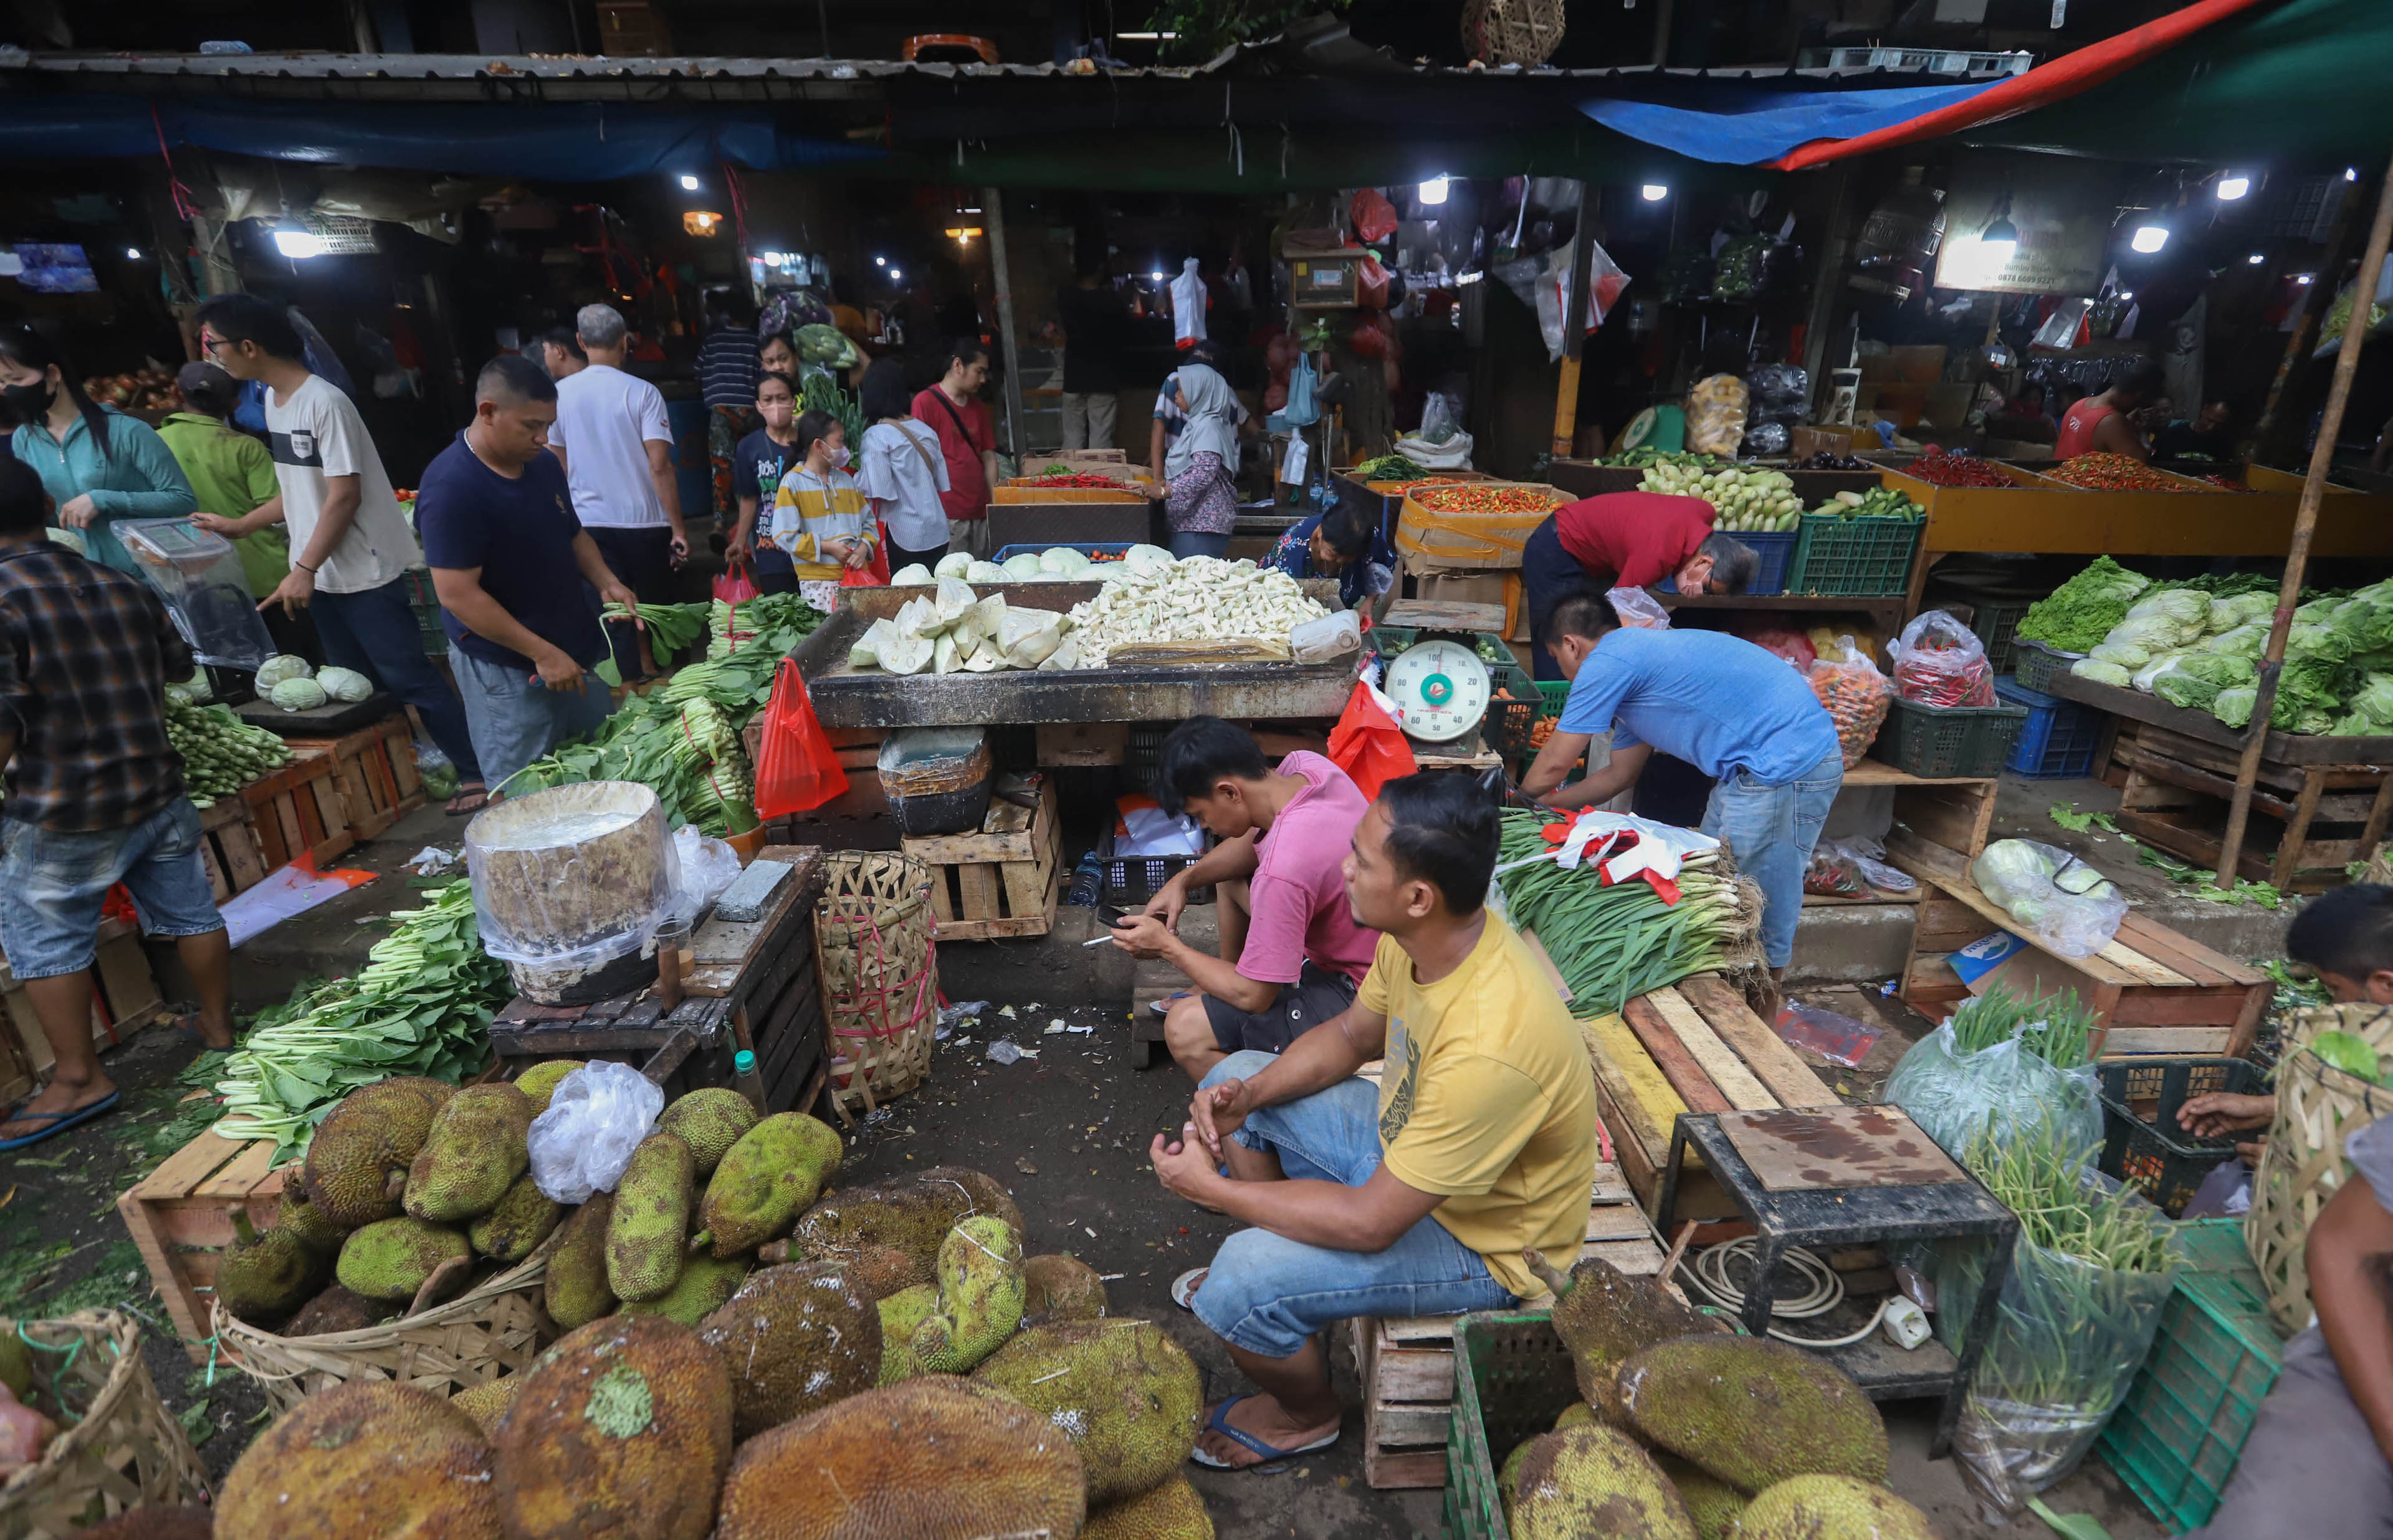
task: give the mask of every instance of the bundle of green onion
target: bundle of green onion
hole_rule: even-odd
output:
[[[2002,985],[1994,985],[1982,995],[1962,1002],[1951,1019],[1956,1044],[1966,1053],[1978,1053],[2019,1035],[2024,1048],[2058,1069],[2072,1069],[2090,1062],[2089,1046],[2099,1019],[2074,992],[2064,990],[2050,996],[2016,996]]]
[[[1572,1012],[1583,1018],[1618,1011],[1628,998],[1694,974],[1724,968],[1738,944],[1749,942],[1759,920],[1734,879],[1720,872],[1716,853],[1689,856],[1675,880],[1681,896],[1677,904],[1668,904],[1641,879],[1606,885],[1591,864],[1568,871],[1544,856],[1548,847],[1543,831],[1552,816],[1510,809],[1503,815],[1498,879],[1510,921],[1519,929],[1533,930],[1572,993]]]

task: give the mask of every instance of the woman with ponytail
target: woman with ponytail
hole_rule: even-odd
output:
[[[29,326],[0,329],[0,396],[18,424],[8,444],[15,458],[35,470],[52,502],[53,524],[78,531],[89,557],[124,571],[137,571],[132,558],[110,528],[114,519],[179,517],[197,509],[196,494],[169,449],[148,424],[90,399],[60,347]]]

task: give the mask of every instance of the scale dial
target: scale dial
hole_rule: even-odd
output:
[[[1492,697],[1491,676],[1484,661],[1469,647],[1446,640],[1431,640],[1406,649],[1387,665],[1383,689],[1399,705],[1399,724],[1407,735],[1429,743],[1445,743],[1458,739],[1480,726]]]

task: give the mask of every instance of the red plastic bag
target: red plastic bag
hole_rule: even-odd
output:
[[[1359,681],[1328,740],[1328,758],[1349,776],[1366,799],[1375,798],[1385,782],[1417,773],[1418,764],[1399,726],[1375,698],[1369,685]]]
[[[1389,304],[1390,274],[1374,254],[1366,254],[1359,268],[1357,306],[1365,309],[1382,309]]]
[[[1355,238],[1360,243],[1372,244],[1385,240],[1396,231],[1399,216],[1390,201],[1376,189],[1366,188],[1358,191],[1352,201],[1350,211]]]
[[[732,566],[713,581],[712,598],[734,606],[757,597],[761,591],[755,583],[744,564]]]
[[[847,792],[849,781],[816,714],[795,661],[785,657],[778,666],[773,693],[764,713],[754,777],[754,806],[759,819],[766,820],[817,808]]]

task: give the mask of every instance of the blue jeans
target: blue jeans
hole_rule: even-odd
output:
[[[60,832],[13,819],[0,821],[0,943],[14,976],[21,981],[70,974],[92,966],[104,898],[111,886],[123,881],[134,898],[144,933],[171,938],[204,934],[224,929],[199,852],[203,836],[199,812],[187,798],[177,797],[164,808],[127,829]]]
[[[1231,535],[1175,531],[1170,537],[1169,548],[1174,556],[1183,559],[1198,555],[1223,558]]]
[[[614,709],[608,685],[586,669],[581,693],[548,689],[539,683],[536,672],[523,664],[498,664],[468,655],[452,642],[449,654],[487,784],[492,792],[527,765],[548,755],[563,739],[593,731]]]
[[[1296,1242],[1262,1229],[1242,1230],[1223,1242],[1193,1300],[1194,1312],[1218,1336],[1234,1346],[1273,1360],[1299,1352],[1312,1334],[1340,1319],[1445,1314],[1506,1308],[1517,1301],[1490,1273],[1482,1257],[1455,1239],[1432,1216],[1423,1218],[1384,1252],[1346,1252]],[[1274,1151],[1288,1179],[1328,1181],[1360,1188],[1381,1163],[1377,1087],[1361,1078],[1351,1078],[1310,1096],[1252,1112],[1232,1138],[1247,1149]],[[1205,1086],[1253,1076],[1275,1061],[1273,1054],[1250,1051],[1231,1054],[1206,1076]]]
[[[407,592],[404,578],[377,588],[342,594],[317,591],[308,607],[328,663],[363,674],[415,709],[434,740],[456,765],[462,784],[482,779],[469,726],[459,695],[425,655],[422,630]]]
[[[1801,906],[1803,876],[1842,779],[1841,755],[1834,752],[1794,780],[1775,786],[1765,784],[1742,768],[1714,786],[1701,826],[1702,831],[1723,841],[1730,848],[1742,873],[1754,879],[1765,895],[1762,938],[1767,964],[1774,969],[1787,966]]]

